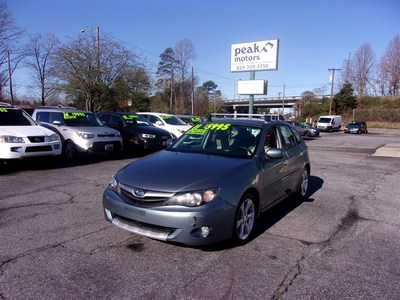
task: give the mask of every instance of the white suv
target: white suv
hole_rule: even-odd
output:
[[[59,135],[50,130],[39,126],[24,110],[12,106],[6,103],[0,103],[0,161],[6,163],[15,160],[19,160],[35,158],[54,157],[61,154],[62,147]]]
[[[139,114],[143,116],[151,122],[156,126],[166,130],[170,132],[172,135],[174,139],[178,138],[185,132],[193,126],[187,124],[177,117],[173,115],[163,113],[147,112],[139,112],[136,114]]]
[[[120,133],[116,130],[105,126],[92,112],[65,107],[40,107],[35,109],[32,116],[40,126],[46,127],[59,134],[63,143],[64,153],[67,159],[72,159],[81,154],[101,154],[108,153],[113,154],[121,151],[123,144]]]

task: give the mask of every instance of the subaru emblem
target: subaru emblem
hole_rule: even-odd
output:
[[[142,190],[138,189],[134,189],[133,191],[133,195],[139,198],[143,198],[145,194],[146,193]]]

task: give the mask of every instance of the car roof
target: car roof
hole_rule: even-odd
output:
[[[254,126],[255,127],[263,127],[266,125],[281,124],[285,124],[283,123],[290,125],[289,123],[281,121],[274,121],[276,120],[270,121],[266,121],[260,118],[211,118],[213,119],[208,119],[204,122],[202,123],[228,123],[234,125]]]
[[[76,109],[75,107],[54,106],[42,106],[36,108],[35,111],[43,111],[60,112],[76,112],[93,113],[89,111]]]

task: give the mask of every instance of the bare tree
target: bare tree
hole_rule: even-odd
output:
[[[19,51],[17,46],[21,38],[25,32],[25,30],[20,28],[16,25],[12,15],[7,6],[3,1],[0,4],[0,100],[4,99],[3,98],[3,88],[9,83],[12,74],[17,67],[18,63],[23,59],[24,55]],[[13,96],[12,89],[12,84],[10,84],[10,93],[11,101]]]
[[[184,111],[185,107],[185,98],[186,100],[190,99],[191,91],[193,87],[190,80],[186,79],[191,77],[189,75],[190,66],[190,62],[196,59],[197,55],[194,46],[189,38],[185,38],[179,41],[178,41],[174,48],[175,57],[178,63],[177,70],[178,68],[180,79],[179,77],[181,90],[180,91],[180,108],[179,106],[180,111]]]
[[[349,80],[353,85],[357,92],[358,96],[363,96],[367,91],[367,86],[374,88],[373,84],[374,80],[376,59],[375,58],[375,54],[371,47],[369,43],[363,43],[358,49],[355,53],[351,59],[350,66],[350,70],[346,70],[346,73],[348,73]]]
[[[43,36],[39,33],[38,33],[31,36],[27,45],[27,54],[29,58],[26,63],[27,67],[32,70],[32,74],[33,86],[31,86],[31,91],[35,94],[38,89],[40,92],[40,101],[43,106],[46,104],[46,99],[54,94],[57,86],[54,80],[54,73],[52,59],[60,43],[57,37],[53,33],[48,33]]]
[[[124,80],[126,74],[139,69],[141,73],[146,69],[143,63],[140,63],[137,55],[127,49],[120,43],[115,41],[108,36],[104,36],[100,39],[93,34],[81,34],[78,39],[73,39],[68,43],[61,46],[57,52],[58,59],[54,63],[56,77],[62,81],[63,89],[68,97],[72,98],[78,107],[83,107],[87,110],[92,111],[100,110],[103,104],[108,101],[118,101],[115,97],[116,92],[113,87],[117,81]]]
[[[400,77],[400,35],[396,35],[389,43],[385,53],[382,57],[379,64],[379,68],[378,75],[381,85],[382,90],[384,90],[386,85],[388,89],[388,95],[399,95]]]

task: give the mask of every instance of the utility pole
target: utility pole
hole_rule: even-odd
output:
[[[334,75],[335,71],[339,71],[342,69],[338,69],[333,68],[329,69],[328,70],[328,71],[332,71],[332,76],[331,91],[330,100],[329,115],[333,114],[332,113],[332,106],[333,96],[334,80]]]
[[[10,96],[11,102],[11,104],[12,106],[14,101],[13,97],[12,80],[12,75],[10,59],[10,55],[11,51],[9,50],[7,51],[8,61],[8,68],[9,82]]]

